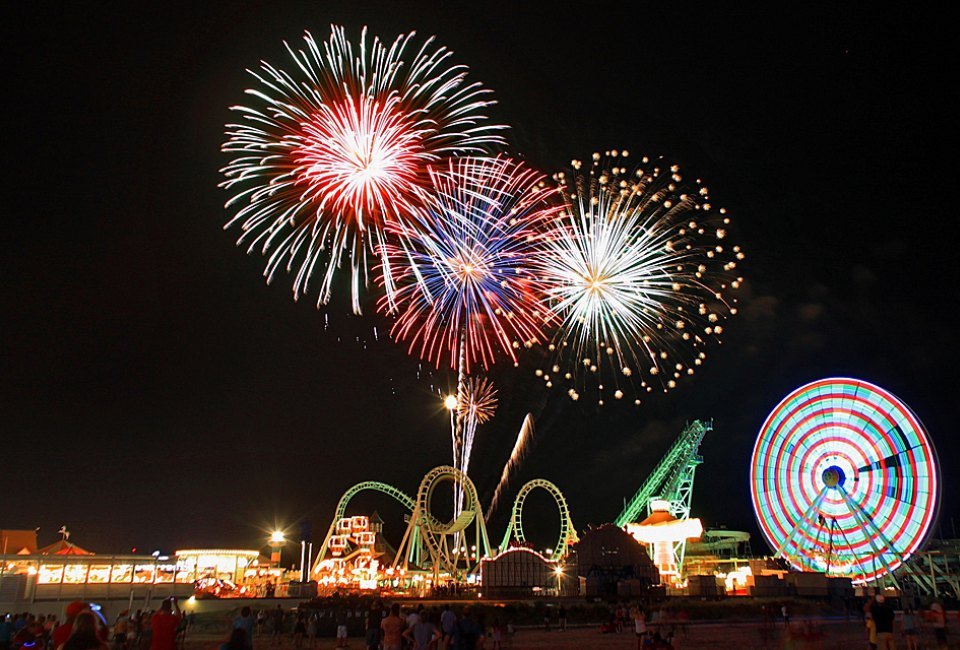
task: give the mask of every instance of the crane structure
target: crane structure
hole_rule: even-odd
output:
[[[704,461],[699,454],[699,447],[706,433],[713,430],[712,421],[695,420],[686,425],[680,434],[635,494],[624,506],[622,511],[614,522],[620,528],[638,522],[652,513],[651,502],[664,501],[669,503],[669,513],[678,520],[689,519],[691,503],[696,467]],[[686,539],[673,543],[674,560],[679,571],[682,571],[686,545]]]

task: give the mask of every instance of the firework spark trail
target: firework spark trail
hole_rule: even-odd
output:
[[[359,314],[361,286],[369,284],[368,255],[379,258],[388,302],[392,305],[394,289],[385,245],[404,243],[388,237],[386,226],[397,221],[412,229],[412,214],[420,212],[420,189],[429,184],[428,166],[451,156],[482,154],[504,143],[497,131],[506,127],[486,124],[484,110],[494,103],[480,83],[467,83],[467,68],[449,63],[451,52],[428,38],[418,50],[408,51],[415,33],[400,35],[391,45],[375,37],[369,44],[365,27],[356,46],[349,40],[343,27],[332,26],[329,40],[321,45],[307,31],[305,51],[285,46],[295,66],[290,73],[263,61],[259,71],[249,71],[260,85],[246,92],[260,104],[256,107],[234,106],[244,121],[227,125],[227,140],[221,149],[234,157],[222,170],[225,178],[221,186],[235,193],[225,206],[238,208],[226,227],[238,225],[242,231],[237,245],[246,245],[248,253],[258,250],[267,258],[264,274],[270,282],[281,267],[294,274],[293,290],[295,299],[308,292],[315,271],[321,274],[318,305],[329,301],[334,277],[345,256],[350,259],[352,309]]]
[[[534,423],[532,414],[528,413],[525,418],[510,456],[504,467],[501,477],[485,516],[485,520],[489,520],[496,508],[503,491],[508,487],[511,474],[515,472],[526,454],[527,446],[534,436]]]
[[[548,348],[554,359],[551,367],[535,371],[549,386],[566,381],[568,394],[576,401],[579,387],[592,381],[600,392],[599,402],[602,406],[604,383],[609,383],[616,400],[625,397],[622,388],[630,387],[636,392],[651,392],[657,383],[665,390],[673,388],[682,375],[692,375],[706,356],[703,347],[724,332],[720,320],[736,312],[736,299],[725,299],[724,292],[738,288],[743,280],[733,272],[744,256],[739,246],[725,244],[729,220],[724,210],[711,207],[707,189],[699,183],[685,183],[677,167],[644,158],[638,167],[627,167],[626,153],[610,152],[607,160],[597,154],[585,170],[575,161],[571,175],[557,175],[566,204],[565,215],[551,224],[535,263],[539,278],[546,286],[546,310],[561,323]]]

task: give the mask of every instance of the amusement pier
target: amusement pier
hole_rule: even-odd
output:
[[[911,603],[923,598],[954,597],[960,585],[960,540],[932,537],[940,494],[937,458],[931,438],[913,412],[890,392],[861,380],[832,377],[797,388],[772,410],[756,440],[749,477],[755,514],[765,538],[753,541],[745,531],[704,528],[693,509],[696,473],[711,471],[709,461],[699,454],[702,441],[714,429],[711,421],[689,421],[612,523],[580,529],[560,487],[546,478],[528,481],[516,490],[506,528],[500,535],[488,529],[476,488],[467,474],[452,466],[434,467],[411,492],[377,481],[363,481],[344,490],[322,539],[288,539],[278,530],[268,538],[269,556],[260,549],[179,549],[167,555],[109,555],[96,553],[71,542],[66,528],[56,542],[38,548],[36,531],[3,530],[0,609],[56,612],[73,599],[91,600],[114,608],[145,608],[176,595],[197,611],[236,607],[236,600],[302,601],[348,594],[408,599],[543,600],[555,599],[772,598],[798,597],[843,602],[880,592]],[[554,545],[540,549],[528,543],[524,523],[524,503],[535,489],[549,493],[559,512],[560,528]],[[406,514],[402,520],[385,522],[378,513],[357,511],[351,500],[366,491],[398,503]],[[433,507],[434,496],[445,489],[461,496],[455,517],[445,516]],[[289,569],[280,556],[292,548],[299,554]]]

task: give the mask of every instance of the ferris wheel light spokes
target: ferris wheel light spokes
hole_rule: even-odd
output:
[[[816,498],[804,512],[799,521],[794,525],[789,534],[780,545],[773,556],[778,557],[783,557],[785,549],[793,542],[799,551],[801,547],[800,543],[795,543],[794,539],[802,530],[804,525],[819,508],[828,490],[825,486],[820,492]]]
[[[870,582],[894,572],[921,548],[935,521],[940,488],[935,450],[916,415],[900,400],[881,388],[857,379],[823,379],[795,389],[769,414],[756,441],[751,466],[751,489],[757,521],[770,546],[799,570],[814,570],[851,578],[858,583]]]

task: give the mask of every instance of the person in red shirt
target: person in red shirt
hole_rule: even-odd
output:
[[[65,622],[54,629],[51,635],[51,648],[55,649],[58,648],[68,640],[73,632],[74,622],[77,616],[82,612],[90,610],[90,605],[82,601],[75,601],[68,604],[65,611],[66,617]],[[101,627],[97,630],[101,640],[106,640],[105,630]]]
[[[404,627],[404,622],[399,615],[400,611],[399,604],[393,603],[390,610],[390,615],[382,619],[381,628],[383,631],[383,650],[402,650],[403,639],[402,634]]]
[[[151,650],[176,650],[176,635],[182,616],[175,597],[162,601],[161,609],[152,616],[151,621],[152,633]]]
[[[68,640],[56,650],[108,650],[108,646],[100,637],[98,632],[100,627],[97,618],[93,612],[89,611],[84,611],[77,615],[74,621],[73,632]]]

